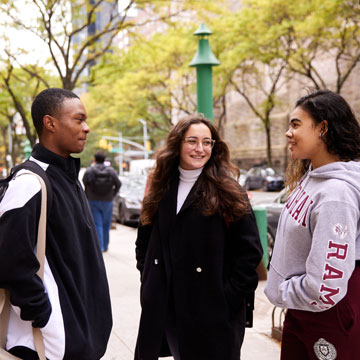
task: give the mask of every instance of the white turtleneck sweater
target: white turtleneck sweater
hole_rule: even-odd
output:
[[[203,167],[193,170],[185,170],[183,169],[179,166],[178,168],[180,173],[177,200],[177,213],[179,212],[189,193],[202,171]]]

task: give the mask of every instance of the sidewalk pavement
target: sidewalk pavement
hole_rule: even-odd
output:
[[[135,266],[135,249],[136,229],[116,224],[116,229],[111,230],[109,250],[104,255],[110,289],[113,315],[113,327],[106,354],[101,360],[132,360],[134,355],[140,312],[139,294],[140,282],[140,276],[138,271]],[[273,307],[266,298],[263,292],[265,285],[265,281],[261,281],[256,292],[255,302],[254,323],[254,328],[246,329],[246,333],[242,349],[241,360],[278,360],[280,357],[280,347],[279,342],[271,338],[271,316]],[[165,358],[170,360],[173,358]]]

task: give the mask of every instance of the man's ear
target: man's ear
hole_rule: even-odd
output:
[[[55,120],[52,116],[48,115],[45,115],[43,118],[43,127],[48,131],[54,133],[55,131],[55,124],[54,120]]]

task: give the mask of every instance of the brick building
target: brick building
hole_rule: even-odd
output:
[[[227,111],[227,116],[223,131],[224,137],[229,145],[233,161],[242,168],[248,169],[255,164],[259,163],[266,162],[266,140],[264,127],[260,119],[256,118],[243,98],[237,92],[230,92],[226,95]],[[271,138],[272,158],[273,166],[279,170],[285,171],[289,157],[285,135],[288,126],[289,116],[297,99],[306,94],[306,86],[312,86],[310,82],[298,77],[288,82],[277,95],[281,100],[281,107],[276,107],[272,113],[271,118]],[[359,89],[360,79],[360,62],[345,83],[341,91],[341,95],[345,98],[352,108],[359,121],[360,119],[360,93]],[[329,62],[323,59],[319,59],[318,65],[321,64],[319,68],[326,80],[326,84],[329,89],[333,91],[336,80],[336,74],[334,66]]]

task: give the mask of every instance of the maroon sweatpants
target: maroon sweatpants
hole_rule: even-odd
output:
[[[349,281],[347,294],[339,303],[330,309],[323,312],[312,312],[296,310],[288,310],[285,317],[282,340],[281,356],[281,360],[353,360],[360,359],[360,267],[356,266],[354,271]]]

